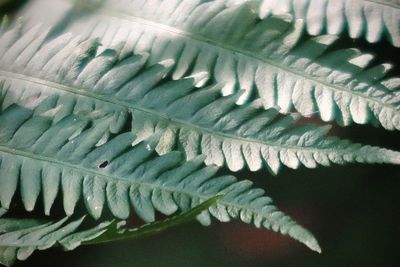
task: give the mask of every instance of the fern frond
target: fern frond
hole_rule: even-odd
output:
[[[302,242],[314,250],[319,250],[318,245],[311,234],[273,206],[270,198],[266,197],[262,189],[253,188],[250,181],[238,181],[232,176],[215,177],[218,168],[214,166],[204,167],[201,157],[182,164],[182,155],[178,152],[172,152],[160,157],[154,152],[157,136],[131,147],[135,137],[129,132],[118,132],[104,142],[100,141],[106,130],[101,124],[88,124],[88,115],[84,116],[69,115],[57,122],[44,116],[32,115],[33,111],[13,104],[0,115],[0,201],[3,207],[8,208],[18,188],[21,194],[23,204],[28,211],[33,210],[40,193],[44,202],[45,214],[49,214],[57,196],[62,192],[64,210],[67,215],[73,214],[76,203],[82,198],[89,214],[99,219],[106,204],[114,216],[121,219],[128,218],[132,207],[144,221],[154,221],[156,210],[168,216],[178,210],[186,211],[204,201],[218,195],[223,195],[218,204],[211,207],[198,217],[203,224],[209,224],[211,215],[221,221],[228,221],[235,217],[245,222],[286,234]],[[107,120],[102,121],[107,124]]]
[[[53,3],[55,10],[47,18],[34,8],[29,9],[33,14],[25,14],[36,22],[48,19],[49,23],[58,23],[53,35],[63,31],[71,31],[82,35],[86,38],[98,37],[105,46],[114,46],[123,41],[122,54],[129,52],[148,52],[150,56],[148,63],[150,65],[165,59],[173,59],[176,63],[173,69],[172,78],[177,79],[190,74],[206,71],[211,74],[210,79],[224,84],[222,91],[224,95],[229,95],[241,89],[245,91],[238,102],[243,103],[260,96],[266,108],[278,106],[283,114],[296,110],[308,118],[318,113],[325,122],[335,119],[344,126],[354,122],[364,124],[378,120],[385,129],[400,129],[399,95],[400,79],[387,76],[387,72],[391,68],[391,64],[371,65],[372,56],[361,52],[357,49],[326,50],[336,41],[337,36],[325,35],[312,38],[301,38],[304,24],[302,20],[293,20],[287,16],[274,16],[259,20],[257,13],[257,3],[249,1],[236,5],[229,5],[224,1],[197,1],[187,0],[165,1],[133,1],[129,0],[103,1],[98,5],[93,5],[91,1],[78,1],[76,6],[63,0],[57,0],[57,6]],[[39,1],[38,5],[45,4],[49,1]],[[67,15],[75,14],[72,21]],[[314,3],[327,1],[311,1]]]
[[[0,218],[0,263],[10,267],[17,260],[25,260],[36,250],[44,250],[55,246],[59,246],[66,250],[72,250],[83,244],[96,244],[120,240],[135,239],[153,235],[195,219],[195,217],[212,205],[216,203],[219,197],[217,197],[206,201],[186,212],[170,217],[161,221],[145,224],[136,228],[132,228],[126,227],[126,221],[105,221],[90,227],[82,227],[85,216],[73,221],[67,217],[54,222],[36,219],[28,219]]]
[[[78,228],[82,223],[84,218],[82,218],[72,221],[67,218],[54,222],[44,221],[33,219],[24,219],[0,218],[0,263],[9,266],[13,265],[16,260],[26,260],[36,250],[44,250],[54,246],[64,239],[74,234],[75,239],[80,242],[93,239],[105,232],[109,223],[102,223],[92,229],[81,232],[76,232]]]
[[[9,62],[0,73],[0,93],[4,95],[3,108],[15,102],[25,106],[41,105],[35,112],[56,112],[56,122],[68,115],[92,112],[104,114],[105,118],[100,123],[101,127],[109,130],[104,132],[101,140],[106,140],[110,134],[118,132],[132,118],[132,130],[138,137],[137,142],[158,133],[161,137],[155,148],[160,155],[178,149],[184,151],[187,159],[192,159],[199,155],[206,155],[206,165],[228,166],[230,170],[237,171],[247,167],[252,171],[257,171],[266,165],[273,174],[277,173],[282,164],[295,169],[302,165],[313,168],[320,164],[328,166],[331,162],[341,164],[348,162],[388,163],[399,164],[399,154],[389,150],[355,144],[348,141],[326,136],[328,128],[310,125],[302,126],[294,125],[299,117],[295,114],[281,118],[274,109],[264,110],[259,100],[238,107],[235,103],[237,95],[221,97],[219,86],[196,87],[208,74],[202,73],[174,81],[168,79],[168,75],[173,63],[170,59],[145,69],[147,55],[128,55],[121,59],[121,50],[99,48],[99,44],[95,41],[80,42],[69,35],[64,35],[40,46],[41,38],[34,50],[30,45],[18,52],[26,55],[26,61],[18,57],[15,63]],[[23,38],[32,43],[32,31],[39,31],[34,29],[17,41],[13,47],[23,47]]]
[[[397,0],[300,0],[287,0],[283,1],[277,0],[262,0],[259,9],[259,14],[261,18],[273,15],[278,15],[291,14],[297,19],[303,19],[306,24],[308,33],[312,35],[317,35],[325,33],[336,35],[342,34],[343,31],[347,30],[350,37],[355,38],[365,37],[368,42],[374,43],[380,41],[384,35],[395,47],[400,47],[400,2]],[[243,1],[232,0],[230,4],[236,4]]]

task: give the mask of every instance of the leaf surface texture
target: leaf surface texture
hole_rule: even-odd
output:
[[[6,62],[13,51],[19,47],[20,55],[15,62],[9,65],[4,65],[0,71],[0,87],[3,97],[3,109],[14,103],[29,107],[41,106],[33,112],[55,114],[55,121],[59,121],[69,115],[90,113],[95,124],[101,129],[99,143],[105,142],[112,134],[117,133],[128,124],[137,137],[137,143],[155,134],[161,135],[155,146],[155,150],[161,155],[177,149],[183,151],[188,160],[204,154],[206,165],[228,166],[230,170],[237,171],[247,167],[253,172],[266,167],[275,175],[282,164],[295,169],[302,165],[313,169],[319,164],[328,166],[332,163],[342,164],[348,162],[389,163],[399,164],[399,153],[390,150],[350,143],[349,141],[325,136],[329,128],[310,125],[297,126],[296,122],[300,117],[295,114],[281,116],[273,109],[264,110],[260,100],[239,106],[234,103],[240,95],[221,96],[219,85],[204,86],[199,88],[199,84],[208,76],[203,72],[177,80],[169,79],[173,60],[165,60],[155,65],[147,66],[148,54],[134,55],[121,55],[121,49],[111,49],[100,46],[96,40],[81,41],[67,34],[47,42],[38,29],[34,27],[10,46],[3,55],[2,62]]]
[[[210,73],[209,79],[223,84],[222,91],[224,95],[229,95],[240,90],[244,91],[237,103],[244,103],[256,98],[261,98],[264,107],[268,108],[277,106],[283,114],[296,110],[308,118],[317,114],[325,121],[337,120],[341,125],[373,123],[378,120],[384,128],[391,130],[400,129],[399,100],[399,78],[386,74],[393,67],[389,64],[371,64],[373,56],[352,48],[344,49],[329,49],[338,37],[333,35],[322,35],[312,38],[303,37],[304,21],[300,19],[296,20],[287,15],[269,16],[260,20],[257,11],[259,7],[257,1],[241,1],[234,6],[231,1],[201,1],[185,0],[163,1],[159,0],[145,1],[136,1],[126,0],[93,2],[89,1],[81,1],[75,6],[69,1],[57,0],[56,10],[47,16],[39,16],[40,4],[47,5],[47,1],[35,2],[39,7],[29,9],[31,13],[22,13],[33,21],[58,24],[54,34],[71,31],[81,35],[85,38],[97,37],[105,46],[118,46],[123,42],[122,53],[134,51],[135,53],[150,52],[149,65],[167,59],[173,59],[176,63],[173,69],[172,77],[176,79],[203,71]],[[328,1],[315,1],[310,4],[310,11],[319,10],[311,6]],[[281,5],[290,1],[266,1],[266,3]],[[333,6],[342,1],[331,1]],[[396,24],[399,16],[392,17]],[[371,26],[376,20],[368,20]],[[319,20],[311,24],[317,25]],[[375,4],[368,1],[360,2]]]

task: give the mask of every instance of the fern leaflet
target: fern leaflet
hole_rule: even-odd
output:
[[[365,36],[366,40],[372,43],[379,42],[384,35],[395,47],[400,47],[400,3],[396,0],[326,0],[322,1],[308,0],[299,1],[295,0],[282,1],[276,0],[262,0],[259,9],[259,14],[262,19],[270,15],[292,14],[295,18],[304,20],[307,26],[308,33],[312,35],[318,35],[326,32],[330,34],[338,35],[347,30],[351,38],[360,38]]]
[[[389,150],[356,144],[352,144],[348,141],[326,136],[328,128],[310,125],[302,126],[295,126],[298,115],[288,115],[281,118],[274,109],[264,110],[260,101],[238,106],[235,103],[237,95],[221,97],[219,85],[200,88],[196,87],[208,74],[202,73],[175,81],[169,80],[168,75],[173,63],[170,59],[146,68],[147,55],[127,55],[121,59],[121,50],[103,49],[94,39],[81,42],[67,34],[48,42],[42,43],[45,38],[35,27],[16,42],[9,50],[17,49],[21,54],[14,63],[0,69],[0,90],[4,96],[3,109],[14,103],[26,106],[40,105],[36,112],[45,112],[49,110],[57,110],[55,120],[61,120],[64,116],[86,112],[91,112],[108,114],[99,127],[108,128],[101,140],[106,140],[110,134],[118,132],[124,125],[132,120],[132,131],[138,136],[137,143],[155,134],[162,135],[155,148],[159,154],[164,154],[176,149],[184,151],[187,159],[192,159],[200,155],[206,156],[205,161],[207,165],[227,166],[234,172],[246,167],[255,172],[266,165],[273,174],[277,173],[282,164],[295,169],[302,165],[313,168],[320,164],[329,166],[331,162],[341,164],[348,162],[390,163],[399,164],[399,153]]]
[[[136,228],[128,228],[125,221],[105,221],[91,227],[82,227],[85,216],[73,221],[67,217],[55,222],[32,219],[28,219],[0,218],[0,263],[10,267],[17,260],[25,260],[36,250],[44,250],[54,246],[59,246],[66,250],[72,250],[83,244],[95,244],[120,240],[140,238],[146,236],[152,235],[192,220],[199,214],[206,209],[215,204],[218,198],[214,198],[204,202],[188,211],[160,221],[146,224]]]
[[[239,218],[245,222],[286,234],[304,243],[312,249],[319,251],[319,247],[311,234],[273,206],[270,198],[266,197],[262,189],[253,188],[250,181],[237,181],[233,176],[224,176],[216,177],[217,166],[204,167],[200,157],[182,164],[182,154],[175,151],[158,157],[154,149],[157,137],[155,136],[132,147],[134,136],[131,132],[119,132],[105,142],[100,141],[107,129],[102,127],[109,122],[101,117],[102,123],[90,125],[89,121],[91,113],[84,116],[70,115],[56,122],[44,115],[33,115],[31,110],[13,104],[0,115],[1,132],[0,137],[0,202],[3,207],[8,208],[19,186],[25,210],[32,210],[41,192],[44,203],[45,214],[49,214],[57,195],[62,192],[64,210],[67,215],[72,215],[76,204],[81,197],[89,214],[95,218],[100,218],[105,204],[116,218],[127,219],[132,207],[145,222],[154,221],[156,210],[168,216],[179,209],[185,211],[196,206],[200,203],[217,195],[224,195],[218,203],[199,215],[198,219],[204,224],[210,224],[210,215],[221,221],[228,221],[232,218]]]
[[[129,0],[101,1],[96,5],[91,1],[80,1],[75,4],[64,0],[56,0],[54,12],[45,16],[39,15],[40,5],[47,5],[49,1],[33,2],[33,7],[28,8],[31,13],[21,13],[37,23],[44,21],[57,25],[56,30],[71,31],[81,35],[85,38],[98,37],[105,46],[115,46],[123,41],[122,54],[134,51],[135,53],[148,52],[150,56],[148,64],[152,65],[165,59],[173,59],[176,63],[172,75],[175,80],[190,74],[207,71],[210,75],[210,79],[224,84],[222,91],[225,96],[240,90],[245,90],[238,102],[242,103],[260,97],[266,108],[278,106],[283,114],[296,110],[308,118],[318,113],[325,122],[335,119],[341,124],[348,125],[353,122],[361,124],[377,121],[385,128],[391,130],[400,128],[399,97],[400,78],[387,76],[387,72],[393,67],[389,64],[371,66],[372,56],[361,52],[357,49],[345,49],[328,51],[338,36],[324,35],[313,38],[303,38],[303,20],[293,20],[287,16],[270,16],[260,21],[256,11],[258,6],[254,1],[242,1],[237,5],[228,5],[229,1],[197,1],[187,0],[165,1],[133,1]],[[311,1],[314,3],[327,1]]]

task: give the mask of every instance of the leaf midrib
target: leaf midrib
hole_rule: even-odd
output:
[[[276,148],[278,151],[285,150],[290,150],[295,152],[312,151],[324,151],[327,153],[331,152],[340,153],[346,153],[351,152],[351,149],[340,149],[342,150],[328,148],[324,148],[301,146],[280,145],[275,143],[270,143],[263,140],[258,140],[250,138],[246,138],[221,132],[216,132],[212,130],[181,120],[175,118],[171,118],[163,114],[142,107],[138,107],[127,102],[104,96],[92,93],[90,90],[69,86],[54,82],[30,76],[23,74],[0,70],[0,76],[4,76],[4,77],[33,83],[55,89],[86,97],[95,99],[99,101],[106,102],[110,104],[128,109],[132,109],[149,114],[155,117],[160,117],[168,122],[188,128],[193,128],[200,132],[218,136],[222,139],[226,138],[236,140],[247,143],[254,143],[258,145],[263,145]]]
[[[148,187],[152,189],[158,189],[166,191],[190,195],[200,198],[205,198],[205,197],[191,192],[175,190],[164,186],[159,186],[152,184],[140,181],[133,181],[119,178],[119,177],[97,172],[92,169],[88,169],[78,165],[69,163],[65,161],[57,160],[57,159],[44,156],[21,150],[17,149],[12,149],[3,145],[0,145],[0,151],[17,156],[29,158],[34,160],[47,162],[52,164],[61,166],[63,169],[66,168],[72,169],[81,173],[86,174],[90,174],[94,176],[99,177],[107,181],[116,181],[130,185],[135,184],[139,186],[144,186]]]
[[[12,149],[7,147],[3,145],[0,145],[0,150],[1,152],[16,156],[29,158],[34,160],[47,162],[54,165],[58,165],[63,168],[68,168],[80,172],[84,174],[90,174],[103,179],[107,181],[115,181],[127,184],[129,187],[133,184],[140,186],[148,187],[152,189],[157,189],[171,193],[176,193],[189,195],[193,198],[198,198],[202,200],[210,199],[216,195],[203,195],[189,191],[176,190],[175,188],[168,187],[164,185],[160,185],[148,183],[141,181],[135,181],[122,179],[116,176],[109,175],[102,173],[97,172],[92,169],[86,169],[81,166],[52,158],[12,148]],[[240,209],[249,211],[255,214],[259,214],[263,216],[268,220],[267,217],[271,214],[265,214],[261,211],[253,209],[249,207],[227,201],[222,198],[218,202],[218,204],[221,204],[227,207],[232,206],[236,207]],[[274,205],[268,204],[263,208],[268,207],[275,207]]]
[[[189,39],[192,39],[203,43],[206,45],[217,47],[237,53],[242,55],[269,65],[276,69],[284,71],[300,78],[296,79],[306,79],[327,88],[332,91],[341,91],[367,100],[368,101],[377,103],[396,112],[398,112],[395,108],[379,100],[345,88],[346,87],[340,87],[334,84],[327,83],[305,73],[302,73],[270,59],[258,56],[257,53],[245,50],[207,38],[201,34],[187,31],[158,22],[150,19],[132,15],[125,15],[110,9],[100,8],[96,9],[92,7],[88,6],[83,3],[76,2],[78,6],[88,10],[93,13],[101,14],[132,22],[145,25],[163,30],[172,33],[183,36]]]

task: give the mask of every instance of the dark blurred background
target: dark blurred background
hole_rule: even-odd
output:
[[[264,172],[253,173],[246,171],[238,172],[237,177],[247,177],[266,190],[278,207],[314,233],[323,250],[322,254],[314,253],[298,242],[270,231],[260,230],[239,222],[224,224],[216,222],[209,227],[203,227],[195,222],[170,230],[159,235],[140,240],[77,248],[74,252],[65,252],[55,249],[35,253],[27,262],[19,262],[15,267],[54,266],[97,266],[101,267],[148,266],[247,266],[251,267],[264,266],[318,267],[323,266],[400,266],[399,253],[400,226],[399,222],[400,206],[400,168],[396,166],[351,164],[346,166],[322,167],[312,170],[302,168],[296,171],[285,168],[276,178]],[[335,125],[330,133],[358,142],[400,150],[400,133],[387,131],[371,126],[354,126],[343,129]],[[344,38],[335,48],[356,46],[380,56],[379,62],[390,62],[398,65],[400,57],[400,49],[396,49],[384,42],[372,45],[362,41],[356,41]],[[12,14],[22,1],[12,1],[0,0],[1,13]],[[398,66],[392,73],[399,76],[400,72]]]

